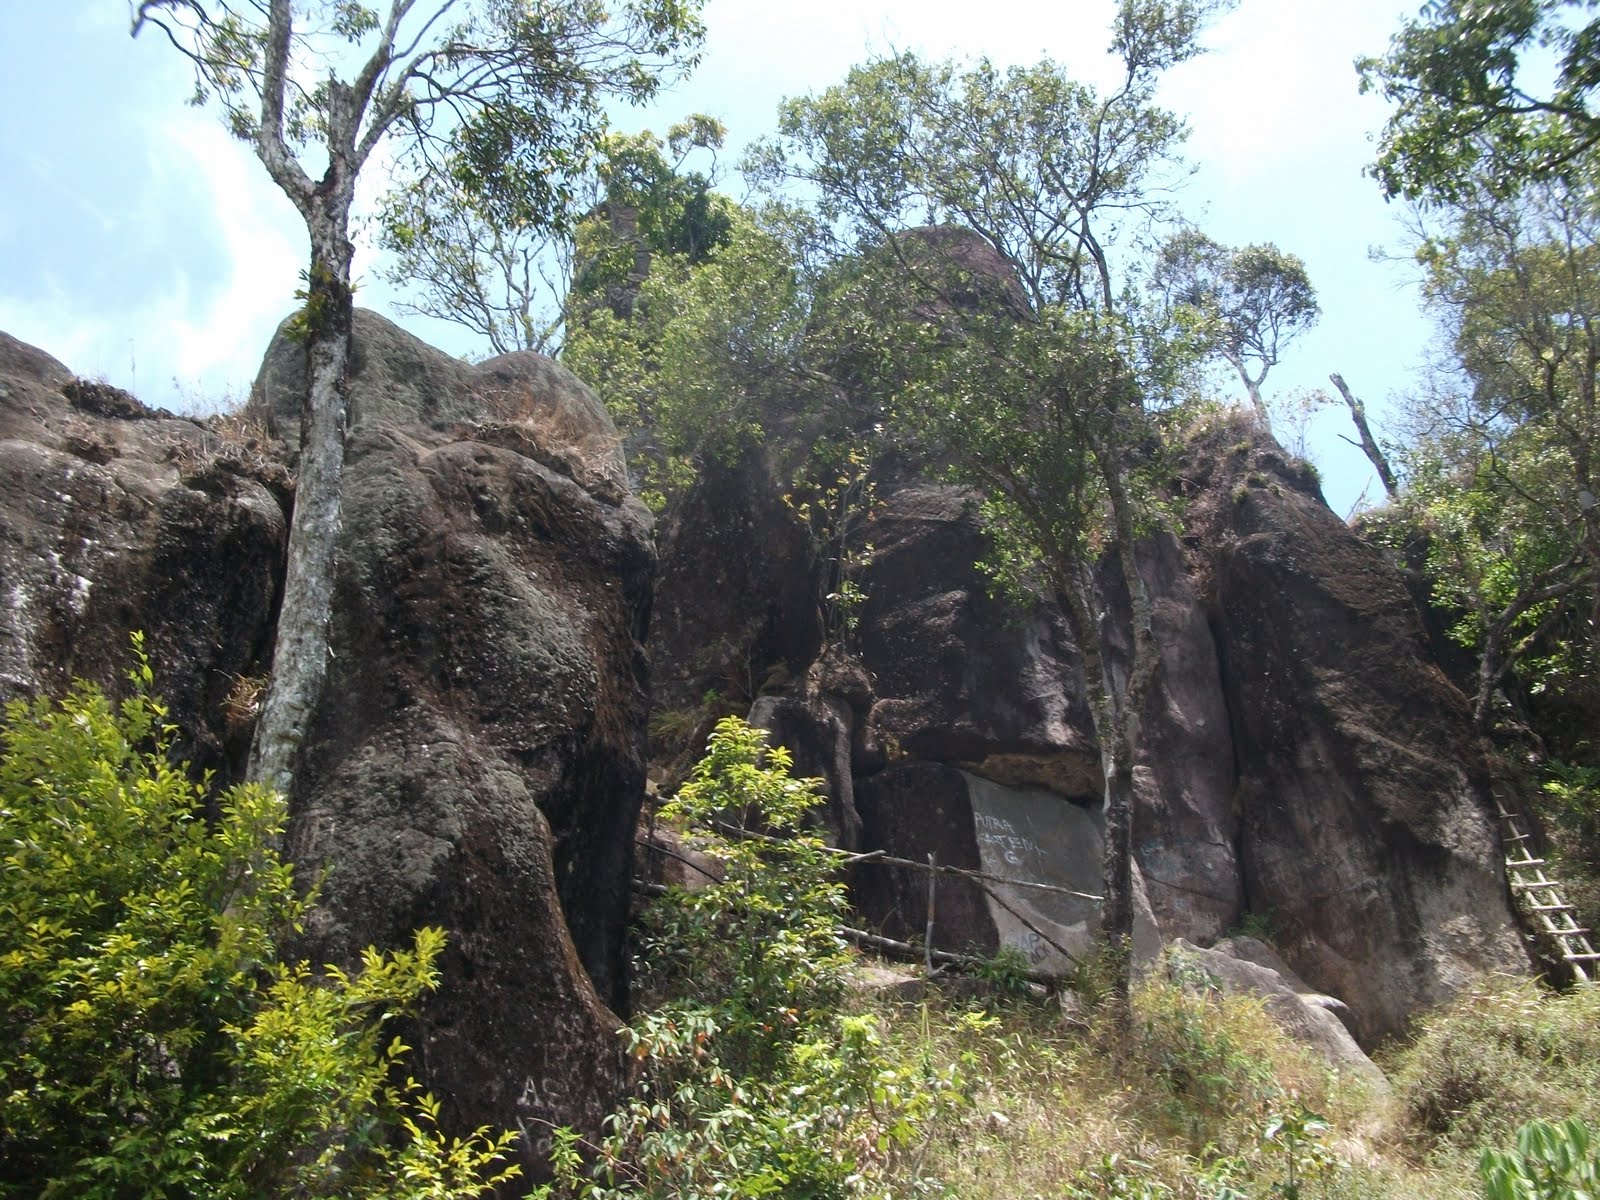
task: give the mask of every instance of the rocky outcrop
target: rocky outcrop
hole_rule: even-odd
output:
[[[1136,780],[1135,851],[1153,923],[1163,937],[1209,944],[1251,911],[1281,930],[1287,962],[1316,989],[1348,1001],[1369,1041],[1402,1031],[1413,1013],[1450,998],[1474,972],[1526,968],[1500,874],[1486,785],[1461,697],[1434,666],[1399,574],[1325,507],[1313,483],[1246,424],[1224,422],[1202,438],[1182,472],[1188,516],[1179,538],[1154,534],[1137,547],[1140,570],[1153,594],[1162,665],[1143,717]],[[851,719],[852,778],[829,783],[834,805],[847,793],[862,818],[861,850],[978,867],[994,821],[1045,820],[1049,835],[1003,831],[1049,851],[1029,857],[1028,879],[1096,893],[1100,768],[1075,646],[1061,614],[1049,603],[1024,606],[995,597],[976,563],[988,549],[969,493],[924,479],[901,466],[879,478],[879,501],[861,533],[864,601],[848,649],[870,692],[846,705],[824,685],[821,664],[778,677],[756,703],[770,729],[798,731]],[[969,884],[941,883],[937,923],[941,947],[984,953],[1009,944],[1051,966],[1039,948],[1057,935],[1071,944],[1085,926],[1085,913],[1037,914],[1044,939]],[[927,882],[919,872],[862,867],[855,884],[862,917],[898,937],[920,934]],[[732,554],[716,526],[680,516],[674,545],[691,546],[698,562]],[[754,471],[739,478],[756,495],[730,496],[719,478],[715,512],[771,506],[780,483]],[[717,622],[749,620],[735,598],[721,594],[692,645],[715,643]],[[810,565],[776,558],[773,592],[802,593]],[[669,675],[685,643],[658,630],[655,645]],[[1108,588],[1103,605],[1126,614],[1127,600]],[[994,814],[973,796],[1007,797]]]
[[[419,925],[440,925],[449,935],[444,985],[424,1003],[412,1037],[452,1127],[520,1127],[527,1168],[536,1168],[550,1122],[597,1128],[626,1079],[615,1034],[628,999],[623,937],[630,899],[633,828],[643,791],[647,672],[641,645],[655,564],[648,512],[618,487],[622,466],[611,420],[586,388],[540,355],[512,354],[467,367],[366,312],[358,320],[328,690],[307,740],[292,810],[288,846],[301,867],[328,870],[308,941],[319,956],[347,962],[366,944],[395,944]],[[254,404],[270,414],[268,379],[282,378],[291,349],[281,335],[265,361]]]
[[[131,632],[142,631],[162,694],[183,737],[177,749],[199,769],[225,771],[248,750],[248,714],[239,707],[270,643],[276,589],[287,528],[278,494],[286,478],[255,438],[146,409],[127,393],[76,377],[43,352],[0,333],[0,699],[63,694],[73,677],[91,679],[115,695],[123,688]]]
[[[1527,969],[1527,961],[1509,911],[1486,764],[1472,733],[1466,701],[1429,658],[1421,627],[1400,575],[1378,550],[1353,534],[1324,504],[1314,481],[1271,446],[1226,425],[1200,438],[1185,474],[1194,490],[1188,515],[1197,573],[1213,616],[1238,765],[1239,848],[1250,907],[1270,916],[1288,963],[1314,987],[1347,1001],[1371,1038],[1402,1030],[1411,1014],[1451,998],[1479,971]]]
[[[632,830],[643,787],[648,671],[642,647],[655,565],[649,513],[625,492],[616,432],[594,396],[548,359],[517,353],[471,367],[431,349],[368,312],[359,314],[328,683],[295,784],[287,842],[303,879],[321,879],[320,901],[299,951],[349,966],[364,946],[399,947],[424,923],[448,932],[442,981],[406,1032],[417,1077],[441,1099],[447,1128],[522,1127],[524,1165],[537,1170],[547,1121],[596,1128],[626,1080],[616,1034],[628,992],[622,942],[632,868]],[[119,685],[131,629],[143,629],[174,722],[195,734],[183,751],[203,767],[238,768],[251,736],[248,683],[268,665],[292,484],[285,451],[265,429],[296,433],[291,394],[299,347],[282,335],[268,353],[252,406],[242,421],[202,423],[149,412],[121,391],[80,381],[43,353],[0,337],[0,693],[58,694],[73,675]]]
[[[785,491],[765,453],[755,449],[734,463],[707,462],[698,484],[665,515],[660,535],[661,560],[651,629],[652,644],[664,648],[655,682],[655,706],[664,712],[701,706],[708,692],[747,704],[775,681],[798,681],[818,654],[822,643],[822,620],[817,598],[819,573],[805,527],[783,499]]]

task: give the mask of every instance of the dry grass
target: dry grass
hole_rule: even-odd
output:
[[[519,450],[565,474],[589,490],[610,494],[627,491],[628,481],[620,436],[613,430],[603,429],[590,417],[565,404],[544,402],[529,388],[500,388],[480,390],[479,397],[484,413],[481,429],[487,440],[514,443],[508,447]]]
[[[229,733],[237,733],[253,725],[260,712],[260,706],[270,680],[266,675],[237,675],[232,678],[229,690],[222,703],[223,713]]]
[[[968,1083],[968,1105],[933,1131],[924,1154],[910,1162],[897,1180],[893,1195],[928,1194],[975,1200],[1090,1200],[1101,1197],[1172,1197],[1181,1200],[1240,1200],[1289,1194],[1291,1148],[1263,1135],[1274,1119],[1314,1113],[1326,1118],[1330,1128],[1292,1148],[1296,1178],[1303,1197],[1453,1200],[1478,1194],[1469,1177],[1419,1161],[1382,1135],[1392,1110],[1284,1036],[1258,1004],[1245,999],[1196,996],[1162,980],[1140,989],[1132,1045],[1117,1047],[1102,1022],[1065,1020],[1055,1000],[995,999],[980,1005],[934,991],[926,1006],[879,999],[870,1003],[903,1060],[934,1072],[955,1065]]]
[[[1400,1110],[1393,1150],[1458,1172],[1472,1169],[1482,1144],[1509,1145],[1516,1127],[1535,1117],[1556,1121],[1575,1116],[1600,1128],[1600,987],[1587,987],[1556,995],[1526,980],[1485,979],[1449,1009],[1425,1020],[1414,1043],[1390,1063]]]

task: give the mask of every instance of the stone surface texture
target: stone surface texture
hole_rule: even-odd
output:
[[[316,960],[352,965],[365,945],[403,946],[418,925],[440,925],[449,934],[440,983],[405,1032],[419,1079],[441,1099],[448,1128],[522,1127],[525,1165],[537,1168],[548,1121],[596,1129],[624,1087],[627,1073],[615,1034],[628,999],[623,937],[630,897],[633,827],[643,789],[649,665],[643,649],[655,564],[650,514],[626,492],[617,436],[600,402],[559,366],[534,354],[513,354],[471,367],[430,348],[370,312],[359,313],[328,684],[292,795],[288,847],[303,880],[321,879],[320,903],[297,951]],[[74,675],[118,687],[130,630],[145,629],[158,681],[197,765],[237,775],[248,749],[252,714],[226,703],[236,680],[267,671],[292,490],[292,455],[269,431],[298,436],[293,397],[300,348],[281,332],[266,356],[254,400],[240,420],[197,422],[149,412],[117,389],[82,382],[44,353],[0,335],[0,693],[59,694]]]
[[[1143,717],[1136,781],[1135,852],[1154,936],[1210,944],[1252,912],[1278,929],[1286,962],[1316,989],[1347,1002],[1367,1043],[1403,1031],[1415,1013],[1449,999],[1477,971],[1527,969],[1499,865],[1488,778],[1460,695],[1435,665],[1401,573],[1326,508],[1312,478],[1244,420],[1220,417],[1178,472],[1188,517],[1176,534],[1154,533],[1138,546],[1139,568],[1152,592],[1163,663]],[[898,465],[878,479],[878,501],[861,531],[863,600],[856,628],[809,667],[791,661],[752,694],[759,723],[802,744],[817,741],[812,730],[849,722],[850,779],[808,750],[836,809],[848,798],[861,816],[861,850],[982,867],[989,811],[974,795],[1011,796],[1000,819],[1016,824],[1016,813],[1097,815],[1101,767],[1083,688],[1080,657],[1058,608],[997,598],[977,563],[988,547],[970,494]],[[662,573],[670,578],[679,546],[708,563],[741,553],[703,513],[773,509],[782,484],[764,470],[717,476],[681,505]],[[939,947],[983,954],[1011,944],[1050,970],[1061,958],[973,884],[942,881],[936,909]],[[681,657],[765,615],[758,606],[815,585],[814,565],[787,550],[767,561],[756,609],[719,593],[692,640],[659,626],[652,641],[663,674],[682,673]],[[861,916],[895,938],[920,938],[927,905],[925,873],[863,865],[856,877]],[[1097,893],[1093,821],[1049,824],[1051,850],[1026,868],[1028,878]],[[1049,922],[1070,943],[1087,927],[1082,913],[1064,913]],[[1127,598],[1106,585],[1101,603],[1113,615],[1127,612]],[[858,683],[839,687],[841,660],[855,664]]]

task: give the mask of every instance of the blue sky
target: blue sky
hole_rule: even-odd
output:
[[[212,112],[187,106],[191,80],[179,55],[153,36],[129,39],[127,8],[116,0],[16,0],[0,47],[0,160],[9,164],[0,197],[0,329],[39,346],[82,375],[105,377],[155,404],[187,411],[209,411],[243,396],[275,324],[290,310],[306,250],[298,219],[245,147],[229,139]],[[1323,303],[1323,322],[1299,341],[1267,383],[1267,393],[1326,386],[1328,371],[1340,370],[1383,420],[1386,399],[1410,389],[1431,337],[1407,269],[1369,259],[1369,247],[1402,248],[1400,214],[1362,174],[1385,114],[1380,101],[1357,95],[1354,58],[1379,51],[1413,6],[1400,0],[1242,0],[1205,39],[1213,52],[1172,72],[1162,98],[1191,121],[1189,156],[1197,169],[1177,199],[1184,212],[1217,240],[1232,244],[1270,241],[1305,258]],[[780,97],[824,89],[867,54],[896,48],[1025,63],[1048,54],[1091,82],[1102,74],[1112,0],[806,0],[709,0],[705,15],[710,34],[700,71],[650,111],[622,113],[621,123],[658,128],[693,110],[724,119],[735,147],[770,130]],[[1330,411],[1308,435],[1331,503],[1342,515],[1371,480],[1364,458],[1337,439],[1345,424]],[[456,353],[482,352],[468,337],[422,319],[401,322]],[[371,257],[356,264],[364,283],[360,301],[392,314],[393,294],[376,279]]]

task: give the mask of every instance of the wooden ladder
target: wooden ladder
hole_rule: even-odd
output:
[[[1501,805],[1497,811],[1506,852],[1505,864],[1510,888],[1533,923],[1534,931],[1552,946],[1580,984],[1594,982],[1600,959],[1589,939],[1590,930],[1578,926],[1573,917],[1574,907],[1563,900],[1558,881],[1548,878],[1544,872],[1545,860],[1533,857],[1527,847],[1531,839],[1518,816]]]

